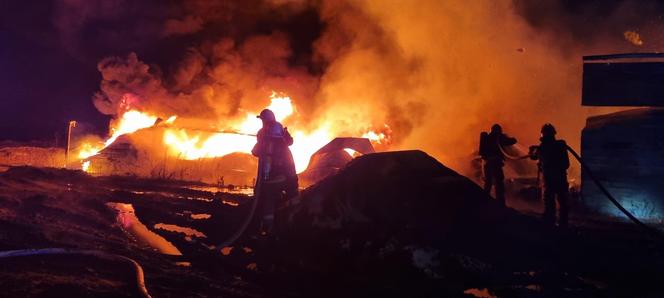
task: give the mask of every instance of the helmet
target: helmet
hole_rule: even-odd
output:
[[[494,133],[502,133],[502,127],[498,124],[494,124],[491,128],[491,132]]]
[[[276,122],[276,118],[274,113],[271,110],[267,109],[263,109],[258,116],[255,117],[259,118],[264,121],[269,122]]]
[[[555,136],[556,134],[556,130],[555,128],[552,124],[548,123],[547,123],[542,126],[541,131],[542,136]]]

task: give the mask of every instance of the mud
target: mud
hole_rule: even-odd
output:
[[[230,248],[215,247],[234,233],[248,212],[252,197],[242,193],[226,193],[206,185],[181,181],[148,180],[131,177],[92,177],[80,172],[55,169],[11,168],[0,175],[0,250],[55,247],[102,250],[134,258],[144,267],[147,287],[153,297],[481,297],[636,297],[658,297],[664,295],[657,282],[664,273],[664,257],[661,243],[649,237],[630,224],[577,210],[572,215],[572,230],[562,231],[542,226],[536,208],[517,210],[499,207],[472,182],[419,152],[359,157],[337,174],[304,191],[299,204],[283,208],[279,214],[279,237],[259,236],[251,230]],[[135,297],[132,281],[126,267],[90,258],[70,257],[33,257],[0,261],[0,290],[6,297]],[[146,229],[173,245],[183,256],[169,256],[140,238],[118,220],[119,212],[108,203],[131,204],[135,216]]]

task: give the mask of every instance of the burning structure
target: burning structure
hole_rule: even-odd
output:
[[[229,130],[222,130],[218,128],[184,128],[179,126],[180,120],[174,114],[165,120],[153,115],[135,110],[127,110],[112,124],[111,135],[106,141],[97,143],[81,143],[78,147],[78,157],[81,168],[89,173],[104,175],[135,175],[144,177],[171,178],[195,180],[211,183],[225,183],[237,185],[251,185],[255,173],[256,161],[250,154],[252,148],[255,143],[255,133],[260,126],[260,120],[256,119],[254,113],[247,113],[246,118]],[[324,126],[310,135],[298,130],[294,131],[295,142],[292,148],[298,173],[303,172],[311,162],[315,164],[307,173],[308,181],[316,181],[330,173],[320,174],[321,170],[343,166],[351,157],[343,149],[363,154],[374,152],[371,142],[382,143],[386,138],[386,134],[368,131],[359,139],[342,139],[332,140],[332,130]],[[270,109],[274,111],[279,121],[286,119],[294,113],[295,109],[289,96],[278,96],[276,92],[272,92]],[[330,164],[330,154],[337,154],[341,151],[348,158],[336,159]],[[321,159],[328,161],[328,165],[321,165]]]
[[[664,54],[619,54],[617,55],[593,56],[584,57],[583,94],[583,104],[587,106],[650,106],[645,108],[633,109],[589,118],[582,134],[582,149],[583,159],[595,173],[597,177],[625,208],[637,217],[642,219],[660,221],[664,218],[664,187],[661,182],[661,178],[664,174],[664,111],[660,108],[664,99]],[[590,180],[587,172],[582,172],[583,183],[582,190],[585,203],[594,210],[614,216],[623,216],[604,196],[595,184]]]

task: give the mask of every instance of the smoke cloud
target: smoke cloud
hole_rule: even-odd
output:
[[[650,51],[661,47],[664,43],[656,32],[661,29],[661,18],[654,13],[663,9],[654,2],[630,1],[601,1],[575,5],[560,1],[463,1],[459,0],[381,1],[335,0],[307,1],[284,0],[231,2],[197,0],[166,4],[145,2],[157,7],[146,21],[135,23],[147,26],[142,34],[154,34],[148,40],[160,45],[176,45],[166,55],[155,58],[135,53],[116,55],[102,59],[97,66],[104,79],[93,101],[100,112],[113,116],[129,106],[165,115],[178,114],[194,125],[205,126],[211,122],[220,127],[244,117],[246,111],[256,111],[268,105],[268,97],[272,90],[284,92],[293,98],[299,113],[286,124],[309,130],[328,124],[340,136],[357,135],[369,129],[390,133],[390,149],[422,149],[448,164],[460,169],[466,165],[458,161],[469,157],[477,147],[479,132],[488,129],[494,123],[501,123],[506,131],[526,145],[536,143],[541,125],[549,121],[557,126],[560,136],[577,148],[586,116],[612,110],[580,107],[581,55],[633,51]],[[122,15],[115,6],[103,10],[95,1],[63,1],[70,5],[91,5],[72,16],[60,14],[56,19],[68,39],[75,35],[84,22],[69,20],[75,17],[84,20]],[[639,35],[639,45],[626,37]]]

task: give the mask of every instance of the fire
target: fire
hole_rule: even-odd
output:
[[[225,156],[231,153],[238,152],[250,153],[256,141],[254,136],[243,135],[230,133],[220,133],[214,134],[203,141],[200,134],[192,135],[188,134],[184,129],[167,129],[164,133],[164,142],[169,148],[171,154],[183,159],[192,160],[204,158],[209,158]]]
[[[145,113],[140,112],[136,110],[131,110],[124,113],[117,126],[111,130],[113,135],[105,142],[104,147],[107,147],[114,142],[119,136],[135,132],[140,129],[147,128],[153,126],[158,118],[157,116],[152,115]],[[171,117],[174,121],[175,118]]]
[[[135,132],[140,129],[150,127],[154,125],[158,118],[157,116],[152,115],[135,110],[129,110],[123,114],[115,123],[116,125],[111,127],[111,137],[102,144],[98,144],[96,145],[87,143],[82,145],[78,155],[79,159],[83,160],[95,155],[105,148],[109,146],[117,140],[117,138],[123,135]],[[166,122],[171,123],[175,120],[175,116],[171,116]]]
[[[277,121],[281,122],[293,114],[295,110],[293,106],[291,98],[289,96],[272,91],[270,98],[272,103],[266,108],[271,110],[275,115]],[[237,128],[239,132],[247,134],[254,134],[262,127],[262,123],[260,119],[256,118],[257,113],[247,113],[245,121],[240,124]]]
[[[177,128],[174,124],[177,117],[173,115],[162,123],[167,124],[163,134],[163,142],[167,149],[169,154],[179,159],[193,160],[220,157],[233,153],[250,153],[256,142],[255,135],[262,126],[261,120],[256,117],[257,111],[246,112],[244,120],[231,126],[233,132],[206,133],[190,129]],[[114,121],[111,130],[111,135],[102,145],[82,144],[78,157],[83,160],[95,155],[116,141],[118,137],[135,132],[141,129],[153,126],[159,118],[154,115],[136,110],[129,110]],[[299,130],[289,130],[294,139],[294,143],[290,148],[292,152],[297,172],[299,173],[305,170],[312,155],[320,148],[332,140],[335,136],[335,130],[325,121],[319,128],[311,132]],[[273,111],[277,120],[281,122],[296,114],[297,110],[289,96],[273,91],[270,97],[270,104],[267,108]],[[386,139],[385,133],[368,131],[362,135],[378,145]],[[82,163],[83,170],[88,171],[90,164],[89,160]]]
[[[86,172],[88,172],[91,162],[89,160],[87,161],[82,162],[82,170]]]
[[[373,142],[380,144],[382,143],[382,142],[386,137],[384,133],[377,133],[373,131],[370,131],[361,136],[364,138],[366,138]]]
[[[643,45],[643,41],[641,38],[640,34],[635,31],[625,31],[623,35],[624,35],[624,38],[631,43],[637,46],[641,46]]]
[[[257,112],[248,112],[244,121],[238,124],[233,128],[240,133],[217,133],[204,139],[200,133],[191,134],[184,130],[171,128],[166,130],[164,136],[164,143],[168,146],[172,155],[189,160],[219,157],[235,152],[250,153],[256,142],[255,134],[262,126],[261,120],[256,118]],[[331,131],[325,126],[311,133],[306,133],[302,131],[290,131],[295,141],[291,147],[297,172],[301,172],[305,170],[312,154],[333,139]],[[296,110],[290,97],[273,91],[270,97],[271,103],[267,108],[273,111],[277,120],[281,122],[294,114]]]

